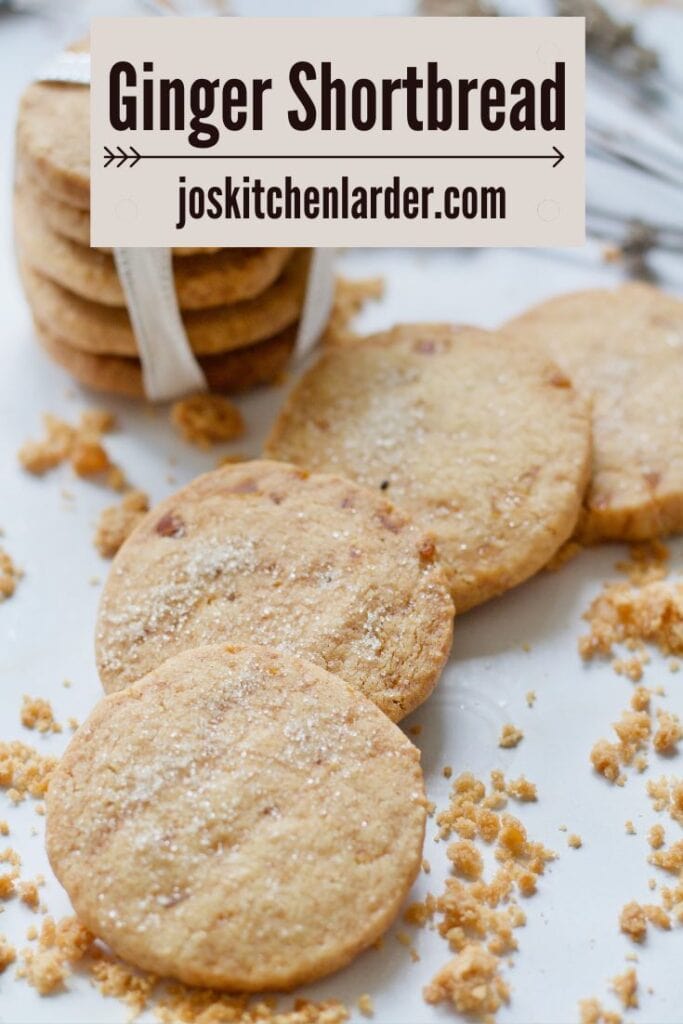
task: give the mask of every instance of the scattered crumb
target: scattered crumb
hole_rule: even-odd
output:
[[[570,848],[577,849],[581,848],[583,844],[582,838],[578,834],[573,833],[569,834],[566,842]]]
[[[641,542],[630,545],[628,559],[617,562],[615,567],[618,571],[627,575],[630,583],[635,586],[641,586],[665,578],[667,574],[670,551],[659,539],[654,541]]]
[[[29,796],[39,799],[45,796],[50,777],[57,763],[56,758],[39,754],[35,749],[18,741],[0,741],[0,788],[8,789],[8,795],[15,804]]]
[[[671,921],[664,908],[651,904],[642,905],[633,901],[623,906],[620,918],[620,927],[622,932],[627,935],[635,942],[642,943],[646,936],[648,922],[664,930],[669,930],[671,926]]]
[[[481,855],[474,844],[469,840],[460,840],[448,846],[447,855],[453,866],[455,872],[469,879],[473,880],[480,877],[483,869],[483,861]]]
[[[526,701],[529,708],[533,707],[536,701],[537,697],[535,690],[529,690],[526,694]]]
[[[18,581],[22,578],[23,573],[14,563],[12,559],[5,549],[0,546],[0,602],[10,597],[14,594]]]
[[[423,730],[423,726],[420,724],[416,724],[411,726],[408,730],[411,736],[415,736],[416,737],[420,736]]]
[[[431,1004],[435,1004],[446,1001],[451,1003],[458,1012],[472,1014],[481,1019],[497,1011],[503,1003],[509,1002],[509,988],[499,974],[499,959],[480,945],[469,943],[464,946],[453,959],[446,964],[423,990],[425,1001]]]
[[[422,863],[422,869],[425,874],[429,874],[431,871],[431,866],[429,861],[425,858],[423,858]]]
[[[579,1001],[579,1014],[580,1024],[621,1024],[622,1019],[619,1014],[604,1009],[598,999],[592,997]]]
[[[171,411],[171,420],[181,433],[185,440],[202,448],[208,448],[214,443],[231,441],[243,435],[245,428],[243,417],[235,404],[220,394],[200,393],[180,400],[173,405]]]
[[[633,823],[630,819],[625,822],[625,830],[627,834],[632,835],[636,835],[636,830]]]
[[[683,654],[683,582],[670,584],[660,580],[653,580],[636,589],[627,583],[608,584],[593,602],[584,617],[589,622],[590,632],[579,640],[579,652],[586,661],[598,655],[607,656],[612,655],[614,644],[630,643],[637,645],[647,642],[655,644],[665,655]]]
[[[42,733],[50,732],[58,733],[62,731],[62,727],[55,721],[53,710],[49,701],[43,698],[34,698],[24,695],[21,710],[21,724],[28,729],[34,729]]]
[[[442,773],[444,778],[449,779],[452,777],[452,768],[449,764],[443,767]]]
[[[602,775],[610,782],[623,786],[624,778],[620,769],[620,751],[617,745],[602,739],[595,743],[591,751],[590,759],[595,771]]]
[[[0,820],[0,835],[5,836],[9,835],[10,830],[9,825],[7,821],[3,819],[4,820]]]
[[[372,999],[370,995],[366,993],[361,995],[358,1000],[357,1003],[359,1011],[366,1017],[372,1017],[374,1014],[374,1007]]]
[[[555,854],[529,838],[521,821],[503,811],[512,792],[535,793],[535,786],[523,778],[507,785],[503,771],[491,771],[490,789],[468,772],[461,773],[453,780],[449,805],[437,815],[440,839],[456,833],[460,839],[448,846],[447,855],[453,866],[453,874],[447,877],[443,894],[412,905],[407,912],[406,921],[421,926],[438,916],[437,929],[458,956],[439,972],[423,992],[428,1002],[450,1001],[460,1012],[470,1012],[484,1020],[494,1011],[493,1004],[508,990],[499,973],[503,957],[507,958],[517,947],[514,931],[525,923],[526,917],[516,900],[517,896],[530,897],[537,891],[538,879]],[[494,853],[498,866],[489,882],[483,878],[483,860],[474,840],[495,844]],[[487,977],[481,981],[480,971]]]
[[[415,902],[409,905],[404,913],[403,918],[406,923],[418,927],[424,927],[433,917],[436,910],[436,900],[431,894],[427,894],[424,902]]]
[[[520,801],[527,802],[533,802],[537,800],[537,789],[534,783],[530,782],[522,774],[518,779],[510,781],[507,785],[505,790],[508,795]]]
[[[4,936],[0,935],[0,975],[4,972],[8,966],[16,961],[16,950],[8,941]]]
[[[36,880],[34,881],[27,881],[18,883],[17,889],[20,900],[35,912],[38,908],[40,899],[38,887],[42,880]]]
[[[657,712],[658,723],[658,727],[653,737],[653,746],[658,753],[672,754],[676,752],[678,742],[683,735],[683,730],[677,715],[661,710]]]
[[[683,872],[683,840],[678,840],[665,849],[656,850],[649,856],[648,861],[655,866],[659,867],[668,872],[679,875]]]
[[[620,1000],[625,1010],[636,1009],[638,1006],[638,978],[636,974],[635,969],[631,967],[622,974],[617,974],[615,978],[612,978],[612,988]]]
[[[323,344],[332,345],[348,343],[359,336],[348,327],[352,320],[361,310],[368,301],[379,301],[384,293],[384,279],[380,277],[352,280],[339,276],[336,280],[332,307],[322,340]]]
[[[103,473],[111,467],[109,456],[100,441],[92,438],[77,438],[74,442],[70,456],[71,465],[75,473],[80,477],[92,477]]]
[[[19,449],[18,457],[23,468],[34,475],[41,475],[64,462],[69,461],[75,473],[82,477],[100,476],[107,473],[106,484],[117,491],[125,486],[125,479],[120,469],[113,464],[101,441],[102,435],[111,431],[116,424],[113,415],[104,410],[92,409],[83,412],[76,427],[51,414],[45,414],[43,418],[45,435],[41,441],[28,441]]]
[[[101,555],[106,558],[112,558],[149,509],[149,498],[145,492],[138,490],[133,490],[124,495],[120,503],[103,509],[98,520],[94,541],[95,546]]]
[[[683,826],[683,780],[673,777],[662,776],[656,780],[648,780],[647,791],[656,812],[667,810],[673,820]],[[660,829],[662,826],[655,826],[653,830]]]
[[[522,740],[524,735],[523,731],[510,723],[506,723],[502,728],[498,746],[504,748],[512,748],[517,746]]]

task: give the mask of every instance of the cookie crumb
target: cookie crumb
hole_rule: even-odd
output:
[[[10,944],[5,936],[0,935],[0,975],[4,972],[8,966],[15,962],[16,958],[16,949]]]
[[[40,899],[38,888],[40,880],[19,882],[17,888],[19,899],[27,906],[34,911],[38,910]]]
[[[579,640],[579,651],[584,660],[589,660],[598,655],[612,656],[614,644],[630,644],[635,646],[648,642],[657,646],[664,655],[683,654],[683,583],[670,584],[659,579],[635,588],[626,583],[607,584],[600,595],[594,600],[584,616],[590,627],[590,633]]]
[[[643,907],[634,900],[624,905],[621,912],[619,920],[620,928],[623,933],[627,935],[635,942],[641,943],[645,940],[647,929],[647,918]]]
[[[526,702],[529,708],[532,708],[535,704],[537,697],[535,690],[528,690],[525,696]]]
[[[510,723],[503,725],[499,739],[499,747],[504,748],[514,748],[520,743],[524,736],[523,731]]]
[[[0,547],[0,602],[10,597],[14,594],[18,582],[23,576],[23,572],[17,567],[8,553],[4,548]]]
[[[636,830],[632,820],[628,819],[625,823],[625,828],[626,834],[632,835],[636,835]]]
[[[24,727],[30,729],[35,729],[39,732],[44,733],[49,732],[58,733],[62,731],[61,725],[55,721],[53,710],[49,701],[43,698],[34,698],[24,695],[21,710],[21,722]]]
[[[570,848],[577,849],[581,848],[583,844],[582,838],[578,834],[572,833],[567,836],[567,843]]]
[[[109,472],[108,485],[115,489],[126,484],[123,474],[111,461],[101,441],[102,434],[114,429],[115,417],[101,408],[83,411],[77,428],[52,414],[45,414],[43,418],[45,437],[38,442],[28,441],[19,450],[18,457],[23,469],[35,475],[41,475],[63,463],[69,461],[75,473],[81,477],[93,477]]]
[[[628,559],[617,562],[615,568],[626,575],[633,586],[641,586],[665,578],[667,574],[670,551],[659,539],[654,541],[638,542],[630,545]]]
[[[370,1017],[374,1016],[374,1007],[372,999],[369,994],[365,993],[359,997],[357,1003],[359,1011],[366,1017]]]
[[[483,869],[483,861],[479,852],[470,840],[461,840],[450,845],[447,850],[447,856],[453,865],[454,870],[465,877],[473,880],[480,877]]]
[[[621,773],[621,767],[618,746],[602,738],[596,742],[591,751],[590,760],[595,770],[609,781],[623,786],[624,777]]]
[[[507,785],[505,790],[508,795],[522,802],[535,802],[537,799],[537,790],[536,785],[528,780],[522,774],[518,779],[510,781]]]
[[[112,558],[145,515],[149,510],[149,499],[147,494],[140,490],[133,490],[124,495],[120,503],[103,509],[98,520],[94,541],[95,546],[101,555],[106,558]]]
[[[204,449],[209,448],[212,444],[234,440],[244,434],[245,426],[241,412],[232,401],[221,395],[206,393],[200,393],[180,400],[173,405],[171,411],[171,421],[178,429],[186,441]]]
[[[658,726],[653,738],[653,745],[655,750],[661,754],[671,754],[676,752],[678,742],[683,736],[683,730],[677,716],[667,711],[660,710],[657,712]]]
[[[425,1001],[431,1005],[449,1001],[459,1013],[471,1014],[480,1019],[484,1019],[498,1010],[502,1004],[509,1002],[509,988],[499,974],[499,959],[479,944],[468,943],[440,970],[423,990]]]
[[[13,803],[19,803],[28,796],[40,799],[45,796],[50,777],[57,764],[56,758],[39,754],[35,749],[18,741],[0,741],[0,788],[6,789]]]
[[[339,276],[336,280],[332,307],[326,328],[322,337],[322,343],[332,345],[347,343],[357,338],[357,334],[349,329],[350,322],[361,310],[368,301],[379,301],[384,293],[385,283],[382,277],[352,280]]]

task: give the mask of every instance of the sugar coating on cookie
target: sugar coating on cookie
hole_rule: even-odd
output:
[[[467,327],[410,324],[327,351],[295,386],[266,444],[267,454],[317,470],[342,473],[375,490],[381,490],[436,535],[439,554],[445,563],[457,614],[502,592],[536,573],[574,531],[588,477],[590,449],[589,421],[586,409],[566,378],[544,356],[508,343],[502,335]]]
[[[50,862],[82,922],[132,965],[188,983],[242,991],[289,988],[340,968],[377,939],[392,922],[420,867],[427,807],[417,750],[397,727],[355,689],[311,663],[255,646],[215,645],[175,656],[132,687],[103,698],[73,739],[51,781],[47,803],[47,845]]]
[[[448,656],[452,635],[453,607],[431,537],[383,497],[342,478],[308,472],[286,464],[256,461],[230,465],[200,477],[153,509],[118,551],[103,591],[97,625],[97,664],[104,687],[109,692],[135,681],[171,655],[188,648],[224,640],[259,643],[308,658],[355,685],[394,720],[401,719],[429,696]]]
[[[507,324],[505,329],[548,352],[570,377],[578,391],[591,399],[593,412],[593,473],[579,536],[587,543],[603,539],[644,540],[683,530],[683,301],[648,285],[632,283],[613,291],[595,290],[558,296],[534,308]]]

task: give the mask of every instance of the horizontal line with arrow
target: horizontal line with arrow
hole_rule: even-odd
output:
[[[197,153],[187,154],[141,154],[131,145],[127,151],[118,145],[114,150],[104,146],[104,167],[114,164],[117,168],[126,165],[131,169],[141,160],[276,160],[308,159],[313,160],[382,160],[386,159],[397,160],[551,160],[553,168],[558,166],[566,157],[555,145],[552,153],[542,154],[384,154],[377,155],[369,154],[236,154]]]

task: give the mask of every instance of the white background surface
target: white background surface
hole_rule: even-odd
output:
[[[457,621],[452,660],[433,698],[403,724],[424,726],[419,739],[430,797],[442,807],[449,788],[440,771],[445,764],[482,775],[501,767],[512,778],[523,772],[539,786],[539,803],[519,808],[531,835],[561,854],[540,882],[538,895],[523,903],[529,923],[517,932],[520,950],[508,975],[513,999],[498,1021],[543,1024],[576,1021],[579,998],[596,995],[616,1010],[616,1000],[608,994],[608,979],[625,969],[630,943],[618,930],[619,909],[631,898],[650,903],[647,829],[657,819],[666,823],[668,839],[676,839],[679,826],[652,813],[645,791],[646,779],[681,770],[681,756],[669,761],[654,756],[646,776],[631,775],[622,790],[591,774],[589,749],[626,707],[634,686],[602,665],[583,667],[575,649],[583,612],[623,552],[616,546],[587,551],[557,573],[544,575]],[[42,738],[19,727],[22,694],[50,697],[60,722],[72,714],[82,720],[100,694],[91,647],[99,588],[89,581],[108,570],[90,543],[95,520],[112,495],[59,469],[42,479],[31,479],[18,468],[15,452],[28,436],[39,436],[41,412],[49,410],[73,420],[88,405],[103,404],[119,413],[121,427],[107,444],[134,484],[161,498],[193,475],[213,466],[217,453],[201,454],[189,448],[171,431],[165,410],[92,397],[78,388],[37,349],[14,271],[10,235],[11,137],[16,99],[34,68],[74,31],[70,12],[54,3],[50,21],[0,17],[0,161],[0,279],[2,283],[0,389],[0,524],[6,532],[2,542],[27,573],[13,598],[0,606],[0,717],[2,738],[21,738],[47,752],[60,753],[69,735]],[[388,281],[385,302],[363,313],[358,326],[372,330],[400,320],[469,320],[491,327],[533,302],[559,291],[615,283],[620,269],[603,263],[597,246],[571,251],[349,251],[338,262],[348,276],[383,273]],[[407,1024],[454,1019],[452,1012],[425,1006],[420,988],[451,955],[436,932],[414,931],[421,960],[416,965],[390,932],[382,950],[365,953],[350,968],[303,993],[313,998],[336,997],[353,1004],[362,992],[371,992],[381,1024]],[[69,993],[42,1000],[8,969],[0,978],[0,1022],[102,1022],[126,1020],[127,1011],[118,1001],[102,999],[83,977],[72,980]],[[640,956],[641,1010],[626,1013],[628,1021],[683,1022],[683,932],[662,933],[652,928]],[[0,794],[0,816],[11,821],[10,843],[21,851],[26,879],[41,871],[49,878],[44,897],[53,916],[69,912],[68,901],[50,874],[42,847],[43,822],[29,801],[17,811]],[[662,188],[648,191],[638,178],[592,171],[593,193],[633,212],[638,204],[663,219],[683,219],[679,198]],[[249,424],[247,439],[233,449],[255,455],[282,396],[273,390],[239,401]],[[646,672],[645,684],[667,688],[661,705],[683,715],[683,673],[671,675],[656,655]],[[434,844],[435,825],[429,822],[425,851],[433,873],[420,877],[411,898],[443,889],[445,844]],[[672,48],[683,45],[680,13],[652,10],[645,15],[645,28]],[[0,916],[0,931],[20,946],[34,915],[15,899]],[[506,720],[523,728],[526,737],[516,750],[499,750],[496,739]],[[665,286],[681,291],[683,267],[671,258],[658,260]],[[236,5],[244,13],[281,13],[278,3]],[[584,837],[582,850],[569,850],[560,824]],[[319,4],[291,3],[291,13],[320,13]],[[372,11],[407,13],[407,5],[382,3]],[[132,9],[112,3],[96,5],[100,14]],[[683,545],[673,544],[676,566],[683,564]],[[536,690],[537,704],[528,709],[524,693]],[[354,14],[368,5],[347,2],[343,9]],[[624,822],[631,818],[638,835],[625,835]]]

